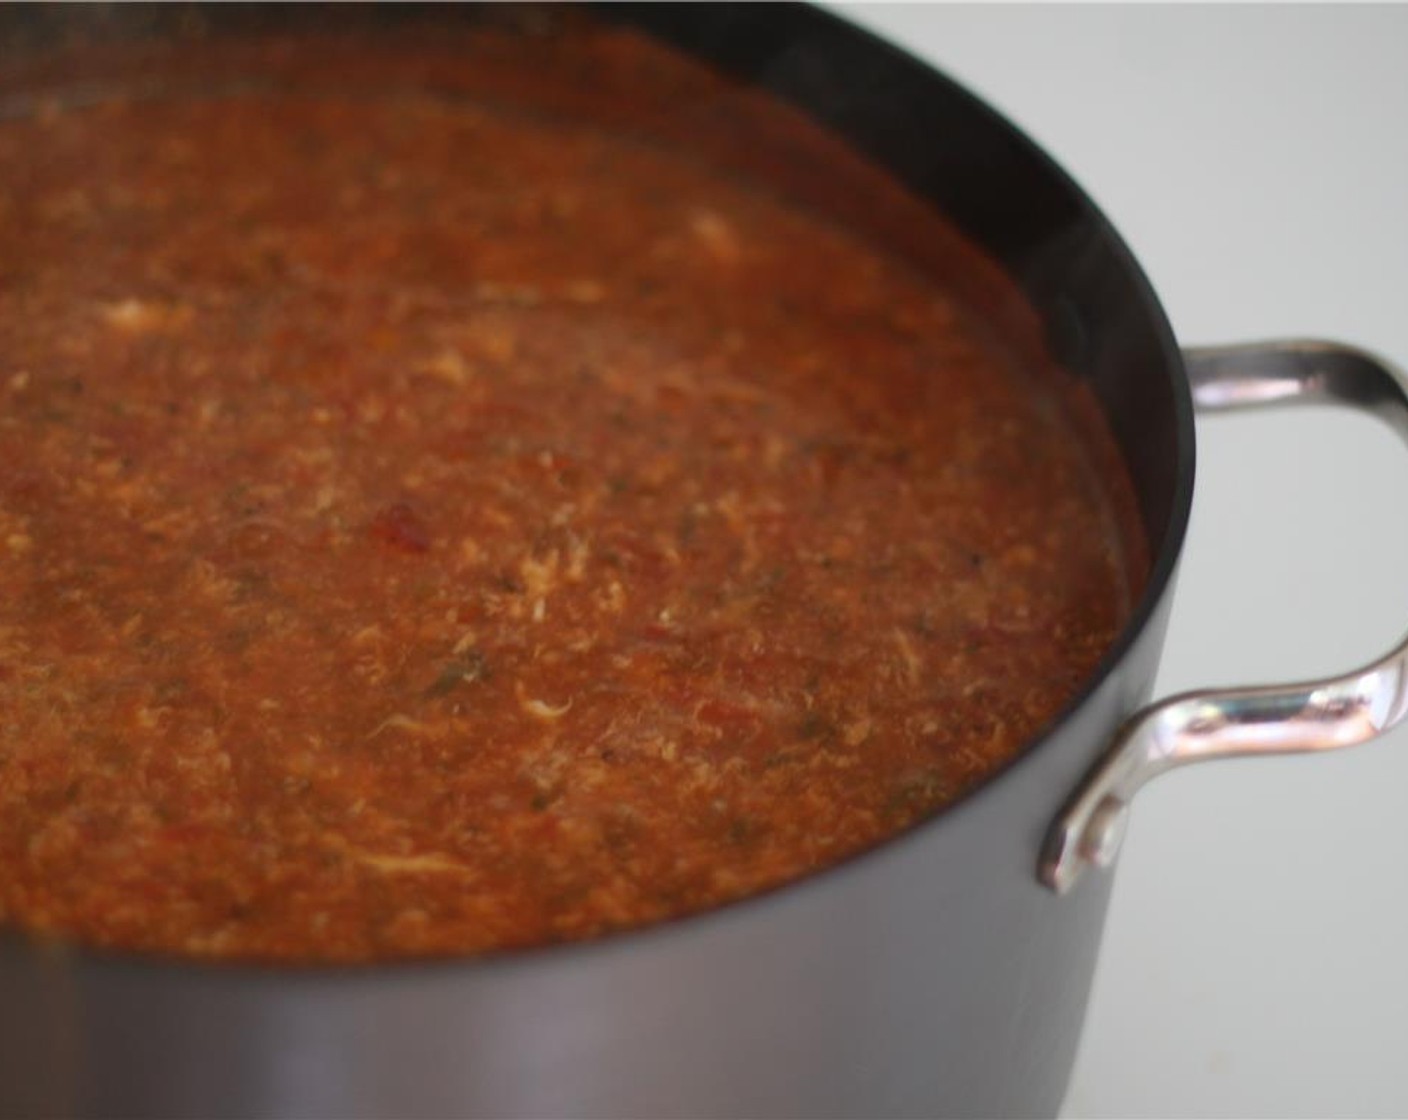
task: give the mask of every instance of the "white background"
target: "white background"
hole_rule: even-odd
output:
[[[1109,214],[1146,268],[1184,344],[1292,335],[1349,339],[1408,366],[1408,7],[1035,6],[846,7],[847,14],[949,72],[994,103],[1065,166]],[[1378,743],[1333,756],[1231,762],[1166,776],[1139,796],[1121,864],[1096,984],[1066,1110],[1069,1116],[1408,1115],[1408,728]],[[1199,420],[1196,506],[1158,691],[1336,673],[1385,652],[1408,628],[1408,451],[1371,419],[1321,410]]]

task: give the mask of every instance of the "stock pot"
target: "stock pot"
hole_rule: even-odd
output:
[[[1052,1115],[1060,1105],[1078,1040],[1110,888],[1109,875],[1089,869],[1113,859],[1128,802],[1142,781],[1173,764],[1222,754],[1339,747],[1376,734],[1402,716],[1399,654],[1330,682],[1181,698],[1146,709],[1168,614],[1190,504],[1193,464],[1192,400],[1209,409],[1340,398],[1403,424],[1404,398],[1396,376],[1378,358],[1312,342],[1179,353],[1160,306],[1122,242],[1082,192],[1014,129],[942,77],[855,29],[807,9],[713,7],[609,10],[602,17],[634,23],[803,109],[949,214],[1017,280],[1039,314],[1053,355],[1090,384],[1103,406],[1135,483],[1155,569],[1136,615],[1079,697],[1013,764],[950,811],[882,848],[791,887],[711,914],[601,941],[463,962],[346,970],[291,970],[162,963],[4,942],[0,949],[0,1105],[13,1114],[935,1115]]]

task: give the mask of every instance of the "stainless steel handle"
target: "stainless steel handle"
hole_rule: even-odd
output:
[[[1109,866],[1119,848],[1131,798],[1149,780],[1173,768],[1197,762],[1238,756],[1322,751],[1360,744],[1390,730],[1408,714],[1408,643],[1408,638],[1382,658],[1343,676],[1294,684],[1184,693],[1149,705],[1128,720],[1052,825],[1040,856],[1039,880],[1060,894],[1070,889],[1087,865]],[[1323,342],[1293,341],[1185,351],[1195,405],[1206,412],[1276,405],[1339,403],[1370,411],[1386,421],[1408,441],[1408,390],[1401,374],[1381,359],[1357,349]]]

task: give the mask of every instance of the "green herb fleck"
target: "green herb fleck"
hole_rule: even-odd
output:
[[[428,698],[437,698],[445,695],[461,685],[473,683],[487,679],[489,675],[487,660],[481,652],[470,650],[449,660],[443,667],[435,681],[426,689],[424,696]]]

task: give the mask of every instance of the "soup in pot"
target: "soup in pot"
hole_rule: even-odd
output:
[[[368,81],[385,46],[364,41],[308,83],[222,81],[208,90],[41,96],[0,122],[0,916],[29,934],[166,954],[303,963],[461,954],[584,938],[719,906],[835,863],[938,812],[1003,765],[1071,700],[1127,617],[1142,571],[1119,526],[1130,490],[1072,384],[1029,359],[963,291],[765,180],[614,122],[396,75]],[[624,32],[600,32],[599,49],[668,83],[670,58]],[[286,41],[267,57],[298,59]]]

